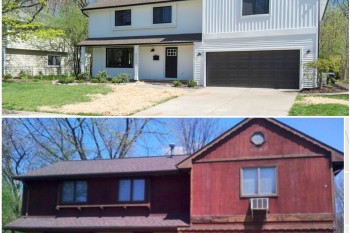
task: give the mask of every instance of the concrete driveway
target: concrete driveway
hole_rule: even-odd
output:
[[[290,91],[270,89],[250,88],[215,87],[214,87],[209,87],[192,91],[185,95],[156,106],[137,113],[135,116],[245,116],[287,116],[289,111],[294,103],[296,97],[298,93],[297,91]]]

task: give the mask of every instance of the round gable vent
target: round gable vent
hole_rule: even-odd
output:
[[[264,144],[265,142],[265,138],[264,134],[260,132],[258,132],[254,133],[251,137],[251,142],[256,146],[260,146]]]

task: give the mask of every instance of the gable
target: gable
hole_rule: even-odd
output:
[[[192,168],[192,162],[210,160],[228,160],[233,159],[246,160],[264,158],[292,157],[325,156],[332,156],[332,161],[338,161],[342,162],[343,158],[342,153],[292,128],[272,119],[246,119],[239,124],[222,135],[205,147],[194,154],[177,165],[178,168]],[[251,136],[257,132],[261,132],[265,138],[265,143],[260,146],[255,146],[251,141]]]
[[[274,156],[309,155],[323,154],[326,155],[330,153],[305,140],[292,134],[292,133],[278,127],[277,127],[270,122],[260,119],[259,120],[250,122],[212,148],[205,153],[198,157],[195,161],[204,160],[239,158],[246,159],[267,156]],[[256,133],[261,133],[264,135],[265,141],[261,146],[254,145],[251,141],[251,136]]]

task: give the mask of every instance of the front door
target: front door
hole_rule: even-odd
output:
[[[165,70],[165,74],[166,78],[177,78],[177,57],[178,49],[175,47],[170,47],[166,48],[166,55]]]

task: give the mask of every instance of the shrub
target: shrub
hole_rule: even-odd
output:
[[[99,83],[107,83],[108,82],[107,78],[100,78],[99,81]]]
[[[57,82],[64,84],[74,83],[75,79],[73,76],[68,76],[69,75],[65,76],[63,76],[57,80],[59,81]]]
[[[85,81],[83,80],[76,80],[76,83],[85,83]]]
[[[92,78],[91,81],[91,83],[99,83],[99,80],[96,78]]]
[[[43,79],[43,76],[39,75],[35,75],[34,77],[33,75],[33,78],[35,81]]]
[[[187,84],[188,87],[193,87],[197,86],[197,82],[193,80],[189,80]]]
[[[98,73],[97,74],[95,78],[101,82],[103,82],[101,83],[105,82],[105,80],[107,81],[110,77],[109,73],[106,71],[102,71]]]
[[[13,78],[12,75],[13,74],[7,73],[6,73],[3,78],[5,81]]]
[[[23,80],[25,80],[29,79],[29,75],[26,71],[22,70],[19,72],[19,78]]]
[[[84,72],[80,74],[78,74],[77,79],[77,80],[81,80],[86,81],[90,80],[91,77],[89,72]]]
[[[175,80],[176,81],[172,81],[174,82],[172,83],[174,87],[178,87],[182,86],[182,85],[181,81]]]
[[[120,74],[112,79],[112,83],[118,83],[118,84],[122,83],[126,83],[130,82],[130,75],[126,74],[127,73],[124,73]]]

